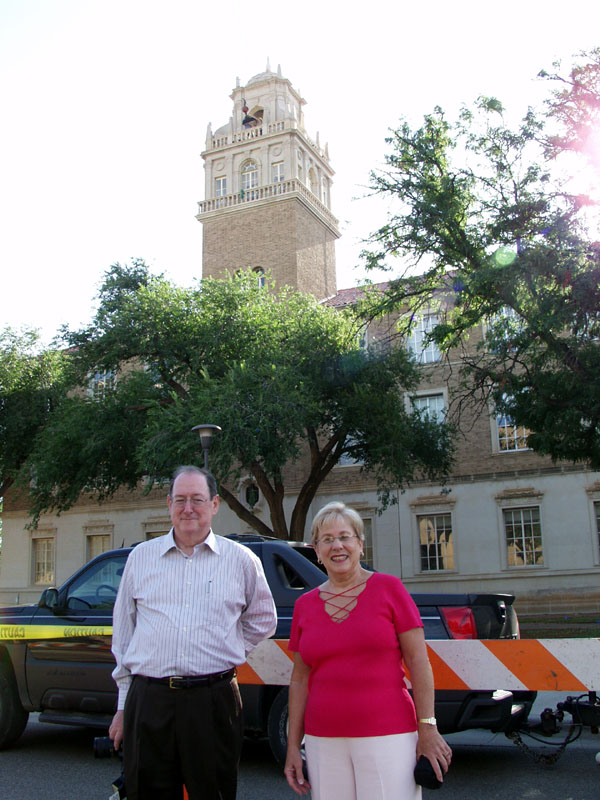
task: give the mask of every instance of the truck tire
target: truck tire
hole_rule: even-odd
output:
[[[21,735],[27,723],[29,714],[23,707],[20,701],[14,676],[11,669],[4,664],[0,664],[0,749],[5,749],[14,743]]]
[[[289,714],[288,709],[288,687],[283,687],[275,697],[268,714],[267,730],[270,747],[275,758],[282,768],[284,767],[287,753],[288,723]],[[308,773],[306,765],[306,759],[303,743],[301,749],[303,764],[304,777],[308,780]]]
[[[288,720],[288,687],[283,687],[276,695],[269,711],[267,725],[267,732],[270,746],[273,754],[278,763],[283,767],[285,763],[287,748]]]

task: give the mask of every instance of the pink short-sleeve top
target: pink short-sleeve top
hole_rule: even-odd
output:
[[[305,732],[310,735],[328,737],[358,737],[396,734],[417,730],[414,706],[406,685],[398,634],[423,626],[417,607],[400,580],[392,575],[372,573],[358,597],[356,605],[343,622],[334,622],[326,611],[318,587],[300,597],[295,604],[289,647],[290,651],[299,652],[305,664],[310,667],[308,683],[308,697],[305,714]]]

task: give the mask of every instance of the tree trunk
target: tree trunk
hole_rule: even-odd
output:
[[[259,534],[263,536],[274,536],[273,530],[250,510],[239,501],[229,490],[220,485],[220,496],[236,515],[250,526]]]

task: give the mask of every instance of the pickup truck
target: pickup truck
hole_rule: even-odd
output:
[[[115,663],[110,649],[113,605],[130,547],[108,551],[88,562],[59,588],[45,589],[38,604],[0,608],[0,750],[13,744],[25,729],[29,712],[40,712],[39,721],[107,728],[116,707],[116,688],[110,675]],[[518,638],[518,625],[511,594],[434,594],[413,594],[422,617],[426,639]],[[249,548],[261,559],[277,608],[278,624],[274,639],[289,639],[294,603],[299,595],[321,584],[327,577],[317,565],[315,551],[310,545],[235,533],[230,536]],[[526,721],[535,697],[535,692],[508,692],[492,686],[488,691],[436,691],[436,713],[440,732],[447,733],[473,728],[510,732]],[[272,752],[280,763],[285,757],[287,726],[287,686],[240,684],[247,736],[268,737]]]

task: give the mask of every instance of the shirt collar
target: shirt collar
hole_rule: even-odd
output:
[[[211,528],[206,539],[194,548],[194,553],[196,553],[198,549],[204,546],[207,547],[217,554],[219,554],[220,550],[217,538]],[[168,534],[164,536],[161,544],[160,555],[162,556],[174,549],[178,549],[173,534],[173,529],[172,527]]]

